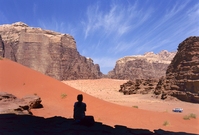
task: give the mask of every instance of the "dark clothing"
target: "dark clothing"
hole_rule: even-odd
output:
[[[74,115],[73,116],[75,120],[81,120],[85,117],[86,105],[85,103],[81,102],[75,102],[74,107]]]

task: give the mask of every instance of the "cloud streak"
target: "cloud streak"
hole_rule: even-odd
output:
[[[8,19],[2,11],[0,11],[0,16],[1,20],[0,18],[0,23],[5,23],[9,22]]]
[[[125,6],[113,3],[111,5],[109,10],[103,11],[101,8],[99,3],[93,6],[89,6],[87,10],[86,17],[87,15],[87,20],[85,20],[81,23],[84,25],[85,29],[85,38],[86,38],[95,32],[99,31],[101,32],[106,36],[114,35],[118,37],[119,37],[129,32],[133,27],[133,25],[132,20],[136,20],[138,17],[137,13],[136,9],[135,5],[131,5],[127,7]],[[139,17],[143,19],[141,20],[140,24],[147,20],[149,16],[143,13],[143,14]]]
[[[139,44],[140,44],[138,50],[137,48],[135,52],[139,54],[139,53],[143,53],[143,51],[150,51],[159,50],[162,48],[169,49],[169,46],[172,50],[176,49],[178,44],[183,40],[189,36],[194,35],[199,35],[199,30],[195,28],[199,27],[199,20],[195,18],[199,18],[199,16],[198,11],[199,7],[197,3],[193,8],[189,9],[186,7],[189,1],[184,1],[186,2],[182,4],[176,3],[173,7],[167,8],[167,11],[162,17],[155,21],[153,21],[154,25],[144,32],[142,36],[144,38],[137,39]]]
[[[44,29],[51,30],[62,33],[67,33],[73,36],[77,35],[76,34],[76,30],[74,26],[69,23],[65,23],[64,21],[58,21],[60,20],[55,17],[53,15],[52,17],[44,20],[45,19],[38,19],[37,24],[38,22],[39,27],[40,27]]]
[[[129,36],[129,33],[136,33],[136,32],[139,28],[140,27],[149,20],[153,12],[153,8],[139,8],[138,4],[137,2],[126,5],[116,3],[112,3],[109,8],[109,9],[104,11],[100,8],[102,8],[98,2],[96,5],[89,6],[87,9],[86,16],[87,19],[83,20],[82,22],[84,29],[84,34],[85,40],[86,40],[96,35],[98,36],[98,43],[100,42],[100,44],[96,44],[96,48],[99,48],[100,45],[105,49],[103,40],[105,41],[110,40],[109,43],[111,47],[112,48],[108,47],[108,53],[112,53],[116,55],[118,53],[124,52],[133,47],[134,43],[128,39],[124,41],[125,37],[125,36]]]

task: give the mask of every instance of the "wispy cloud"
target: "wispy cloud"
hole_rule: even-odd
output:
[[[105,57],[101,57],[99,58],[91,58],[95,61],[93,62],[96,63],[100,65],[100,67],[105,68],[115,67],[114,66],[117,59],[115,58]]]
[[[140,25],[149,18],[149,14],[143,13],[145,12],[140,11],[136,8],[136,4],[127,6],[125,6],[121,4],[112,3],[109,10],[107,10],[103,11],[101,8],[99,3],[97,3],[97,4],[93,6],[89,6],[87,10],[86,17],[87,15],[87,20],[82,21],[82,25],[83,24],[85,28],[84,33],[85,31],[85,38],[86,38],[91,34],[94,32],[99,31],[100,31],[106,36],[110,36],[108,35],[113,34],[119,36],[119,37],[127,33],[132,29],[135,22],[139,17],[140,21],[139,19],[140,23],[138,24]],[[139,11],[139,15],[138,17],[138,13]]]
[[[91,38],[91,36],[95,35],[99,35],[97,40],[98,44],[94,44],[97,49],[101,45],[105,45],[108,43],[102,42],[109,40],[108,44],[111,46],[107,48],[109,54],[110,53],[117,55],[115,54],[120,53],[127,51],[128,49],[132,49],[135,44],[134,40],[133,42],[126,38],[125,36],[129,37],[130,32],[131,33],[136,34],[139,28],[147,22],[150,18],[155,9],[151,8],[147,8],[147,9],[139,7],[137,2],[135,2],[135,3],[127,5],[113,3],[111,4],[109,9],[107,10],[102,10],[99,2],[95,5],[90,6],[87,8],[86,17],[88,17],[84,20],[82,22],[84,29],[84,33],[85,39]]]
[[[0,18],[0,23],[8,23],[9,22],[7,18],[1,10],[0,12],[0,16],[1,20]]]
[[[37,4],[34,3],[33,6],[33,10],[32,8],[33,12],[34,17],[36,17],[38,8]]]
[[[52,17],[49,19],[44,19],[46,20],[42,19],[38,19],[38,25],[43,28],[45,29],[52,30],[57,32],[71,34],[69,35],[75,36],[76,34],[76,30],[70,23],[66,23],[62,21],[59,21],[56,17]]]
[[[145,38],[148,38],[151,34],[152,33],[157,33],[159,30],[164,28],[169,29],[169,26],[170,28],[173,24],[174,24],[180,21],[175,21],[183,15],[176,16],[178,13],[184,9],[188,2],[189,1],[185,1],[185,3],[181,4],[177,2],[179,1],[177,1],[174,6],[166,8],[166,12],[162,15],[160,16],[163,16],[158,19],[155,20],[157,21],[153,21],[154,25],[150,28],[150,31],[146,32],[149,34],[145,35]],[[170,25],[171,23],[172,25]],[[177,18],[174,18],[175,17]]]
[[[177,14],[184,9],[189,2],[190,1],[185,1],[182,3],[183,2],[179,3],[181,1],[176,1],[175,5],[173,7],[172,6],[170,10],[170,8],[167,9],[167,13],[165,14],[164,18],[167,20],[173,17]]]
[[[154,27],[150,27],[146,32],[147,33],[142,33],[142,41],[138,39],[139,46],[140,47],[135,49],[135,53],[142,53],[145,51],[150,51],[159,50],[160,48],[165,49],[176,49],[178,44],[183,40],[189,36],[194,35],[199,35],[199,29],[196,28],[199,27],[199,19],[198,21],[199,15],[198,11],[199,7],[199,4],[196,4],[194,7],[187,9],[187,5],[189,1],[186,1],[182,3],[177,3],[171,7],[169,8],[168,6],[167,11],[160,19],[159,19],[153,22],[154,23]]]
[[[199,18],[198,20],[199,16],[199,3],[197,4],[191,8],[186,12],[186,14],[188,17],[190,23],[194,24],[194,23],[199,26]]]

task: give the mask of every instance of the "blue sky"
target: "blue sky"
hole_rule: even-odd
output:
[[[102,72],[106,73],[114,68],[116,60],[122,57],[127,56],[141,54],[151,51],[158,54],[161,50],[176,51],[179,43],[180,43],[189,36],[199,36],[199,0],[31,0],[0,0],[0,25],[5,24],[9,24],[20,21],[25,23],[32,27],[39,27],[63,33],[67,33],[71,35],[75,38],[78,51],[81,55],[92,58],[95,63],[99,64]]]

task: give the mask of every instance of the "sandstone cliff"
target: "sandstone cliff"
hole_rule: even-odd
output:
[[[144,79],[155,78],[157,79],[165,75],[166,71],[167,68],[171,61],[175,55],[175,52],[169,52],[165,50],[157,54],[152,53],[154,52],[149,52],[143,55],[128,56],[120,59],[116,62],[115,69],[114,67],[113,71],[110,71],[107,76],[110,78],[119,79],[126,79],[130,80],[139,79]]]
[[[21,22],[19,22],[9,25],[0,25],[0,56],[10,59],[30,68],[31,68],[49,76],[59,80],[80,79],[91,79],[100,78],[102,74],[100,71],[100,68],[98,64],[94,64],[92,59],[81,56],[78,52],[76,47],[76,43],[73,37],[67,34],[63,34],[47,30],[44,30],[40,28],[34,28],[27,25]]]
[[[189,37],[181,43],[179,44],[177,53],[173,59],[166,72],[166,78],[161,78],[156,88],[155,93],[156,95],[160,95],[162,99],[166,98],[170,95],[176,97],[181,100],[190,102],[194,102],[199,103],[199,37]]]

